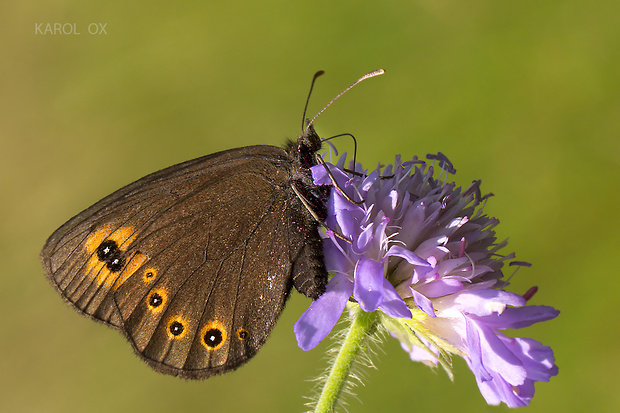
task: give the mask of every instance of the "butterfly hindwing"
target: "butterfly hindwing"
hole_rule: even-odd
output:
[[[265,341],[280,313],[293,283],[303,285],[302,292],[313,296],[324,287],[326,276],[321,257],[315,252],[319,241],[316,223],[292,190],[293,161],[286,150],[268,146],[254,146],[227,151],[183,163],[152,174],[117,191],[70,220],[51,236],[41,254],[48,277],[67,301],[80,311],[123,331],[136,350],[152,367],[163,372],[193,378],[206,377],[236,368],[252,356]]]

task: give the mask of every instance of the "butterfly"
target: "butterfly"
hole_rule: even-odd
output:
[[[69,220],[50,236],[41,252],[41,258],[48,279],[64,299],[76,310],[121,332],[145,362],[159,372],[194,379],[200,379],[233,370],[247,362],[262,346],[277,321],[292,288],[315,300],[324,292],[328,277],[325,267],[318,227],[327,214],[325,205],[329,195],[329,186],[318,186],[313,183],[310,168],[318,163],[322,142],[309,120],[298,139],[280,147],[260,145],[227,150],[178,164],[149,175],[118,190]]]

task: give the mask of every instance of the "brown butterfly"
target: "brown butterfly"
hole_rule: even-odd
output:
[[[77,310],[122,332],[140,357],[157,371],[188,378],[204,378],[238,368],[257,352],[272,330],[293,286],[304,295],[316,299],[324,292],[327,279],[318,227],[326,215],[325,203],[329,194],[329,186],[320,187],[313,184],[309,168],[317,164],[321,141],[309,121],[296,142],[289,142],[284,148],[262,145],[232,149],[185,162],[156,172],[120,189],[69,220],[49,237],[40,255],[48,278],[67,302]]]

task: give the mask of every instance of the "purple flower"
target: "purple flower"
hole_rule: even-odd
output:
[[[368,312],[378,311],[380,325],[399,340],[412,359],[433,366],[441,365],[451,377],[451,355],[463,356],[474,374],[482,395],[489,404],[505,403],[511,407],[526,406],[534,395],[534,381],[547,381],[558,372],[552,350],[531,339],[506,337],[500,330],[520,328],[556,317],[559,312],[548,306],[527,306],[525,297],[503,290],[508,284],[502,272],[503,263],[514,258],[514,254],[502,255],[498,252],[507,242],[497,242],[494,230],[499,221],[482,213],[488,196],[481,196],[478,180],[465,190],[447,182],[448,174],[457,172],[442,153],[426,157],[439,163],[441,170],[438,177],[434,178],[433,166],[416,158],[403,164],[397,156],[394,167],[378,168],[370,174],[348,174],[343,169],[345,157],[341,158],[337,166],[329,165],[330,175],[323,164],[312,168],[315,184],[336,184],[328,203],[327,231],[323,243],[326,266],[334,275],[329,282],[325,293],[311,304],[295,325],[295,332],[300,348],[310,350],[329,334],[347,305]],[[351,241],[346,241],[335,235],[333,231]],[[354,204],[350,199],[363,201]]]

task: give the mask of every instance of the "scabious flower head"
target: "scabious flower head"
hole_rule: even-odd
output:
[[[487,196],[481,196],[478,180],[465,190],[447,182],[448,174],[456,172],[446,157],[440,153],[426,157],[440,165],[440,175],[435,179],[433,166],[417,158],[403,164],[397,156],[394,167],[378,168],[369,174],[354,174],[343,171],[345,156],[335,165],[318,165],[312,168],[314,183],[320,185],[334,185],[328,204],[327,230],[323,243],[326,266],[333,275],[324,294],[311,304],[295,325],[295,333],[300,347],[305,350],[313,348],[330,333],[348,303],[366,312],[378,312],[379,322],[401,345],[414,361],[420,361],[432,366],[440,365],[451,375],[451,354],[463,357],[474,374],[482,395],[489,404],[505,403],[511,407],[526,406],[534,395],[534,381],[546,381],[558,372],[551,349],[531,339],[506,337],[500,330],[520,328],[556,317],[559,311],[547,306],[527,306],[525,297],[503,290],[508,284],[502,271],[505,262],[514,258],[514,254],[502,255],[498,252],[507,242],[497,242],[494,230],[499,221],[482,213]]]

